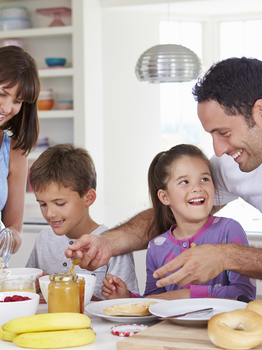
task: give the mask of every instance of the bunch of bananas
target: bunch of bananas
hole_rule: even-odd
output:
[[[9,321],[0,328],[0,339],[7,341],[12,341],[20,347],[40,349],[61,348],[72,347],[89,344],[95,340],[96,336],[95,332],[91,329],[91,321],[89,317],[83,314],[77,313],[50,313],[16,318]]]

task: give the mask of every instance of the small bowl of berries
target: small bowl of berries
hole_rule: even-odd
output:
[[[5,292],[0,292],[0,326],[4,325],[5,323],[14,318],[34,315],[36,313],[39,303],[39,295],[35,293],[27,292],[14,291],[14,292],[9,291]]]

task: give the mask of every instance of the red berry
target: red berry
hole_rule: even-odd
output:
[[[26,296],[24,297],[25,296],[15,295],[11,296],[13,297],[9,296],[5,297],[4,302],[11,302],[22,301],[26,300],[30,300],[32,299]],[[1,302],[2,302],[4,301],[0,301]]]

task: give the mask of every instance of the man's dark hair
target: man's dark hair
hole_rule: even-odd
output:
[[[207,72],[202,79],[197,82],[193,89],[193,95],[196,101],[199,103],[212,100],[216,101],[223,107],[226,114],[235,116],[239,114],[244,117],[248,126],[253,127],[255,123],[252,116],[252,109],[255,103],[258,99],[262,99],[262,62],[261,60],[243,57],[241,58],[230,58],[219,62],[213,65]]]

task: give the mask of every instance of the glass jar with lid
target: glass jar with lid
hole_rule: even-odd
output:
[[[13,252],[14,247],[15,243],[15,239],[13,231],[5,227],[1,220],[0,222],[0,268],[7,266],[7,264]]]
[[[50,281],[51,281],[48,287],[48,313],[61,312],[73,312],[78,313],[80,312],[79,293],[79,287],[77,282],[77,278],[78,278],[76,274],[64,273],[57,273],[49,276]]]

